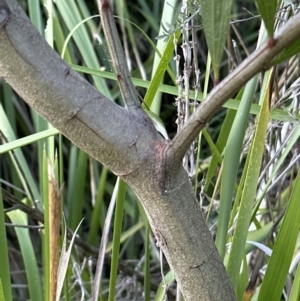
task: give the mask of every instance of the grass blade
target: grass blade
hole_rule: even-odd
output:
[[[282,52],[272,61],[271,65],[274,66],[281,63],[286,60],[287,60],[293,56],[294,55],[298,54],[300,51],[300,41],[299,39],[294,42]]]
[[[108,301],[115,301],[115,293],[117,277],[118,263],[119,259],[120,239],[122,231],[123,213],[126,190],[127,184],[120,179],[119,181],[117,198],[116,205],[114,223],[113,244],[112,253],[112,257],[110,275],[109,294]]]
[[[175,12],[174,8],[176,4],[176,0],[173,0],[169,1],[165,1],[162,13],[159,31],[159,35],[165,34],[164,33],[164,23],[167,23],[172,24],[174,18],[174,14]],[[161,106],[161,93],[156,93],[152,102],[153,103],[151,107],[148,106],[152,111],[158,115],[159,115]],[[151,79],[154,79],[157,69],[161,62],[161,58],[157,52],[155,52],[155,54],[153,62],[153,67],[152,72]],[[158,51],[164,55],[165,51],[168,47],[169,43],[166,43],[164,39],[158,39],[157,44],[156,46]],[[145,16],[149,22],[151,18],[151,13],[149,17]]]
[[[67,272],[68,264],[71,254],[72,247],[74,243],[75,238],[79,228],[80,227],[83,220],[81,220],[79,224],[77,226],[75,230],[69,245],[68,249],[66,249],[67,241],[66,233],[65,231],[64,237],[61,254],[59,261],[58,271],[57,276],[57,284],[56,297],[56,301],[60,301],[60,296],[62,289],[65,277]],[[65,228],[66,230],[66,226],[65,224]]]
[[[1,239],[0,258],[0,281],[3,298],[2,300],[11,301],[12,299],[11,286],[10,271],[8,254],[6,230],[5,227],[5,218],[3,204],[2,193],[2,189],[0,184],[0,235]],[[1,295],[0,298],[1,300]]]
[[[220,199],[220,206],[216,244],[222,258],[224,258],[225,252],[225,247],[227,236],[228,223],[229,221],[236,177],[242,146],[247,124],[248,117],[250,112],[251,103],[256,85],[257,77],[256,77],[247,82],[240,105],[235,117],[230,134],[227,141],[225,154],[223,161],[223,168]]]
[[[82,211],[84,203],[84,185],[81,184],[86,182],[85,181],[87,173],[87,168],[88,158],[87,154],[73,145],[71,149],[69,163],[69,167],[68,175],[69,181],[69,187],[67,196],[68,208],[69,212],[68,217],[68,223],[70,228],[73,229],[77,226],[82,218]]]
[[[96,270],[94,279],[94,283],[92,293],[92,301],[98,301],[99,291],[100,287],[100,283],[103,270],[104,262],[104,257],[109,234],[110,228],[113,212],[115,206],[120,178],[117,178],[117,181],[114,188],[111,198],[109,206],[105,219],[101,240],[98,256]]]
[[[201,12],[206,40],[211,57],[214,76],[215,81],[218,82],[219,80],[219,70],[226,39],[229,29],[229,24],[232,4],[232,0],[223,1],[217,0],[200,0],[201,8]]]
[[[291,262],[299,232],[300,210],[299,202],[300,188],[300,174],[299,171],[293,186],[293,190],[289,202],[275,245],[267,269],[266,273],[261,286],[258,301],[273,300],[280,300],[280,297],[285,284],[286,278]]]
[[[54,128],[50,128],[48,129],[43,131],[35,134],[29,135],[23,138],[20,138],[16,140],[9,142],[3,145],[0,145],[0,154],[2,154],[4,153],[12,150],[38,141],[49,137],[55,135],[59,133],[60,132],[56,129]]]
[[[99,70],[100,68],[99,61],[96,55],[91,41],[90,36],[86,28],[85,23],[84,23],[73,33],[73,38],[82,55],[85,62],[88,67],[91,67]],[[69,30],[70,31],[79,24],[82,20],[82,18],[76,2],[70,1],[69,2],[63,1],[57,1],[56,5],[61,15]],[[93,77],[96,86],[106,97],[111,98],[110,92],[105,82],[102,78]]]
[[[289,300],[290,301],[296,301],[300,300],[300,265],[298,261],[298,264],[294,279],[290,295]]]
[[[10,155],[11,159],[21,181],[24,189],[26,192],[28,197],[31,201],[36,200],[40,200],[40,195],[35,181],[34,181],[32,173],[29,167],[21,149],[15,149]],[[11,127],[9,120],[6,115],[1,104],[0,105],[0,128],[3,136],[6,137],[7,141],[8,142],[16,140],[16,136]],[[36,204],[39,205],[39,203]]]
[[[267,0],[269,1],[261,0],[257,0],[255,1],[258,8],[259,13],[265,24],[268,34],[269,37],[273,37],[274,30],[275,16],[277,5],[278,0]]]
[[[16,232],[23,258],[26,272],[27,279],[30,298],[30,300],[35,301],[39,301],[44,300],[43,296],[42,289],[41,279],[37,264],[37,260],[34,252],[34,248],[30,237],[28,228],[15,227]],[[28,226],[27,217],[25,213],[19,210],[15,210],[7,213],[12,223],[18,225],[24,226]]]
[[[144,100],[145,103],[148,108],[152,107],[151,106],[153,101],[166,70],[174,51],[174,40],[177,40],[180,36],[180,31],[177,31],[175,34],[170,37],[167,44],[159,63],[155,72],[155,75],[153,76],[146,94]]]
[[[248,153],[249,161],[248,159],[247,169],[244,169],[245,178],[244,183],[237,223],[234,233],[228,264],[227,270],[233,286],[236,289],[238,282],[240,267],[244,256],[246,239],[247,239],[248,230],[252,213],[252,209],[255,198],[257,187],[257,183],[265,144],[265,138],[267,130],[269,117],[269,108],[270,86],[271,73],[270,71],[267,84],[267,88],[262,91],[267,91],[263,96],[263,101],[260,114],[259,115],[256,129],[249,154]]]
[[[88,236],[88,242],[92,245],[96,245],[101,224],[100,225],[101,216],[105,216],[103,211],[104,207],[104,202],[103,204],[105,190],[107,183],[107,175],[108,171],[106,167],[103,167],[102,169],[100,178],[97,191],[98,191],[95,204],[93,208],[90,226],[90,230]]]

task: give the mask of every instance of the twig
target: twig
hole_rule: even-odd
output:
[[[140,106],[140,102],[137,95],[135,88],[133,85],[126,62],[124,54],[115,23],[113,17],[109,0],[98,0],[98,7],[101,18],[102,28],[106,39],[109,52],[114,70],[115,70],[122,97],[124,101],[127,108],[133,110]]]
[[[195,112],[179,133],[174,137],[170,146],[166,154],[167,165],[174,167],[175,165],[180,166],[183,157],[191,144],[205,125],[206,123],[221,106],[235,93],[244,86],[244,84],[256,74],[267,69],[272,61],[282,50],[288,46],[300,36],[300,18],[296,16],[283,27],[274,38],[270,38],[257,50],[253,53],[222,81],[214,88],[204,101],[200,104]]]

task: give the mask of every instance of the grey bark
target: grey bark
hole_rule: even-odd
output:
[[[53,51],[39,34],[15,0],[0,0],[0,74],[27,103],[74,143],[127,182],[135,192],[146,210],[152,229],[175,275],[185,300],[237,300],[224,267],[196,200],[187,175],[181,165],[181,159],[188,146],[204,125],[208,119],[228,98],[231,94],[241,88],[243,84],[264,67],[261,63],[252,68],[251,60],[258,62],[259,58],[266,64],[289,43],[299,35],[299,20],[291,24],[287,31],[278,36],[278,40],[275,46],[266,45],[232,75],[227,80],[226,85],[220,83],[198,110],[181,132],[175,138],[173,142],[166,141],[156,131],[151,121],[141,108],[136,107],[129,110],[118,106],[106,98],[62,61],[58,54]],[[226,90],[229,83],[232,90]]]

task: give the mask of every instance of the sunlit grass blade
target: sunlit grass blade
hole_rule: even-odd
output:
[[[264,241],[266,239],[270,232],[274,224],[272,222],[269,223],[256,230],[248,232],[247,239],[247,241],[254,241],[260,243]],[[246,255],[256,247],[252,244],[248,243],[246,245]]]
[[[218,153],[213,152],[211,161],[210,162],[209,167],[206,174],[205,185],[204,191],[205,190],[206,192],[211,183],[211,180],[215,172],[215,170],[218,164],[220,164],[219,156],[223,151],[227,141],[236,112],[233,110],[228,110],[228,111],[222,125],[220,133],[218,137],[218,139],[215,145],[218,151]]]
[[[13,132],[16,133],[17,129],[17,113],[14,105],[12,99],[14,99],[14,93],[13,89],[7,84],[8,83],[2,82],[3,99],[0,95],[0,101],[5,110],[7,116],[9,121],[10,121],[10,125]]]
[[[133,190],[128,187],[122,191],[119,186],[123,184],[111,172],[77,148],[57,131],[24,103],[19,95],[0,79],[0,102],[6,113],[0,107],[0,174],[5,212],[11,201],[26,211],[30,224],[37,223],[34,209],[20,206],[20,199],[27,195],[33,207],[37,205],[44,212],[44,228],[37,234],[30,229],[30,237],[38,262],[42,300],[53,301],[53,292],[57,289],[56,299],[68,301],[79,300],[107,301],[110,288],[110,300],[125,299],[166,300],[166,290],[176,293],[175,271],[170,271],[160,249],[156,245],[150,230],[146,212]],[[221,235],[225,266],[233,274],[238,300],[251,301],[257,300],[261,288],[267,292],[277,285],[279,294],[285,289],[289,293],[289,286],[284,287],[283,274],[279,283],[270,280],[264,288],[260,281],[249,282],[249,275],[254,275],[252,262],[246,261],[246,256],[253,258],[257,253],[256,249],[277,248],[278,231],[283,229],[282,217],[292,189],[300,180],[294,181],[297,172],[295,168],[300,160],[297,147],[300,131],[298,110],[289,111],[289,103],[296,103],[298,92],[297,70],[299,58],[290,56],[300,51],[300,42],[296,41],[272,61],[281,64],[274,75],[273,92],[269,104],[274,106],[265,122],[269,121],[260,175],[257,180],[259,153],[248,149],[248,141],[253,141],[252,121],[257,119],[263,109],[260,103],[254,103],[266,92],[260,81],[245,92],[243,87],[235,98],[227,101],[220,113],[207,121],[207,125],[198,136],[197,147],[190,152],[191,164],[195,169],[190,175],[195,194],[204,212],[209,229],[214,236],[218,225],[217,242],[219,246]],[[260,24],[258,44],[268,35],[262,21],[256,13],[254,1],[245,9],[236,2],[213,0],[191,1],[133,1],[118,0],[112,4],[116,20],[134,85],[142,96],[146,92],[144,100],[155,114],[161,113],[171,139],[176,131],[174,98],[185,96],[185,105],[189,99],[196,102],[186,107],[186,116],[193,113],[200,102],[204,100],[215,84],[236,67],[231,38],[238,40],[237,44],[241,49],[241,61],[247,51],[253,52]],[[101,91],[122,103],[115,73],[111,72],[112,61],[107,51],[107,43],[102,35],[96,2],[80,0],[74,1],[27,0],[19,1],[39,31],[70,66]],[[9,220],[8,215],[0,215],[0,222],[0,257],[0,301],[4,300],[6,288],[11,296],[6,301],[23,297],[31,300],[19,244],[13,228],[6,226],[6,237],[3,217]],[[73,230],[83,218],[84,226],[74,235],[70,246],[76,242],[76,248],[67,250],[67,238],[61,237],[62,248],[59,275],[49,265],[56,261],[51,255],[59,253],[51,239],[51,232],[55,227],[58,232],[59,218],[54,228],[51,223],[51,187],[48,182],[48,157],[54,166],[53,178],[60,184],[56,188],[64,186],[66,200],[53,216],[59,217],[62,211],[66,213],[66,221],[60,225],[63,237],[68,224]],[[294,14],[298,8],[296,3],[271,0],[267,3],[257,0],[270,37],[272,36],[274,24],[274,4],[283,6],[276,14],[276,26],[298,16]],[[293,283],[291,295],[276,297],[299,301],[300,268],[295,270],[299,248],[297,242],[291,263],[282,257],[289,269],[288,285]],[[294,211],[287,221],[290,230],[296,231],[299,239],[299,228],[291,224],[300,220]],[[227,186],[227,204],[220,190],[222,175],[232,179],[221,184]],[[286,239],[278,252],[284,253],[290,237],[285,230]],[[282,272],[271,269],[272,260],[265,256],[263,261],[269,264],[270,274]],[[232,25],[228,32],[231,3],[234,3]],[[100,240],[101,244],[95,273],[95,257]],[[13,262],[21,263],[10,270],[4,266]],[[172,42],[178,28],[183,36]],[[114,206],[118,195],[122,200],[114,211]],[[181,56],[180,60],[172,60],[174,44],[176,57]],[[267,210],[260,205],[271,199]],[[261,126],[257,129],[263,138],[264,132]],[[4,284],[3,274],[11,281]],[[158,129],[167,137],[161,126],[158,122]],[[272,233],[274,238],[263,245]],[[183,79],[186,85],[177,87]],[[183,299],[179,291],[176,300]],[[163,112],[159,111],[163,98]],[[225,108],[229,109],[224,121]],[[59,147],[58,156],[55,151],[58,143]],[[5,249],[9,245],[9,258]],[[190,57],[194,64],[187,64]],[[248,283],[247,295],[243,294]],[[255,192],[255,180],[259,186]],[[158,289],[156,284],[163,278]],[[259,77],[267,75],[265,70]],[[157,273],[160,262],[161,273]],[[227,249],[230,244],[232,255]],[[223,54],[225,44],[226,58]],[[188,72],[192,77],[185,77]],[[38,220],[42,218],[39,211]]]
[[[273,37],[274,27],[275,19],[275,15],[278,1],[276,0],[270,0],[266,1],[262,0],[255,0],[259,12],[265,24],[268,34],[269,37]]]
[[[288,112],[284,110],[280,109],[272,109],[270,113],[270,118],[275,120],[294,123],[298,122],[300,118],[300,113],[293,116]],[[105,71],[97,70],[78,65],[70,64],[71,67],[76,71],[87,74],[91,74],[105,78],[109,79],[116,80],[116,76],[114,73]],[[157,91],[161,92],[176,96],[178,95],[178,88],[173,86],[164,84],[160,84]],[[240,105],[240,101],[235,99],[229,99],[224,105],[223,107],[237,111]],[[138,78],[132,78],[132,80],[135,86],[145,88],[149,88],[150,81],[146,81]],[[261,107],[257,104],[251,104],[250,113],[254,115],[258,115]],[[198,92],[197,101],[203,101],[204,97],[203,98],[203,93]],[[195,91],[191,90],[190,93],[190,98],[195,99]]]
[[[27,194],[30,200],[40,201],[40,195],[36,183],[33,178],[32,173],[29,168],[28,164],[25,158],[21,149],[16,149],[11,153],[9,153],[15,169],[18,174],[21,183],[22,183],[23,187]],[[0,105],[0,127],[2,134],[8,142],[16,140],[16,136],[11,127],[8,119],[5,113],[1,104]],[[35,204],[39,207],[39,203]]]
[[[95,53],[91,40],[91,38],[88,32],[84,23],[74,32],[73,37],[75,42],[80,51],[87,66],[100,70],[100,66],[99,61]],[[81,22],[83,18],[82,18],[76,2],[57,1],[56,5],[61,15],[63,20],[66,24],[70,32],[75,27]],[[110,92],[104,80],[100,78],[94,77],[93,78],[96,86],[103,94],[109,98],[111,98]]]
[[[221,188],[220,197],[220,205],[216,243],[217,247],[222,258],[224,258],[225,252],[225,248],[227,236],[228,224],[231,212],[231,208],[233,197],[237,171],[239,163],[242,146],[243,141],[247,125],[247,122],[254,93],[257,81],[257,76],[248,82],[245,88],[241,102],[233,123],[232,128],[227,141],[223,162],[223,167]]]
[[[120,243],[123,243],[128,239],[138,232],[142,230],[145,226],[143,221],[142,221],[137,222],[137,223],[127,230],[122,232],[120,239]],[[111,241],[109,244],[108,242],[106,249],[106,253],[111,252],[113,248],[113,244]]]
[[[218,82],[219,80],[219,70],[225,44],[226,38],[228,34],[229,28],[229,23],[231,14],[232,0],[225,1],[213,0],[200,0],[201,8],[201,13],[205,35],[209,51],[211,56],[212,62],[212,66],[214,74],[214,80]]]
[[[55,135],[59,133],[60,132],[56,129],[54,128],[50,128],[46,130],[35,134],[29,135],[23,138],[20,138],[16,140],[9,142],[3,145],[0,145],[0,154],[2,154],[4,153],[21,147],[38,141],[49,137]]]
[[[84,185],[87,173],[88,155],[73,145],[71,147],[69,159],[68,184],[67,202],[68,204],[68,224],[71,229],[74,229],[79,223],[82,218],[82,213],[84,201]]]
[[[104,259],[107,242],[111,224],[112,217],[117,197],[118,190],[120,178],[117,178],[117,179],[111,198],[105,219],[102,234],[100,246],[98,254],[97,264],[95,273],[93,289],[92,290],[92,301],[97,301],[98,299],[99,294],[100,290],[100,283],[104,265]]]
[[[237,112],[235,110],[229,109],[226,114],[226,116],[222,124],[222,125],[217,141],[215,145],[218,150],[219,154],[222,154],[225,147],[236,113]],[[218,156],[218,154],[214,153],[213,153],[211,161],[208,170],[206,174],[205,185],[204,191],[207,191],[214,173],[217,166],[220,162]],[[240,101],[241,98],[244,90],[242,89],[238,94],[235,99],[235,100]]]
[[[295,41],[291,44],[291,45],[282,51],[271,63],[272,66],[274,66],[279,64],[286,60],[288,60],[292,56],[298,54],[300,51],[300,41],[299,39]]]
[[[2,189],[0,184],[0,235],[1,239],[0,256],[0,270],[1,292],[2,290],[3,299],[1,300],[12,301],[11,283],[9,262],[8,251],[7,236],[5,226],[5,218],[3,204],[2,193]]]
[[[280,300],[280,297],[285,284],[286,278],[295,248],[296,241],[299,234],[300,216],[299,196],[300,194],[300,175],[299,171],[297,177],[294,182],[293,189],[283,220],[269,263],[260,289],[258,301],[273,300]]]
[[[56,12],[55,8],[54,7],[53,16],[53,28],[54,40],[56,48],[58,52],[58,53],[62,53],[65,42],[65,36],[59,19]],[[64,60],[68,63],[70,64],[73,61],[70,49],[70,47],[67,47],[64,53]]]
[[[212,138],[208,132],[207,129],[204,128],[202,132],[202,133],[208,144],[218,163],[221,164],[222,160],[221,154],[215,143],[213,142]]]
[[[254,216],[263,199],[268,190],[269,188],[270,190],[270,185],[274,182],[274,178],[280,169],[283,165],[295,144],[296,143],[298,142],[300,135],[300,127],[298,124],[293,130],[291,134],[288,138],[287,144],[286,144],[284,149],[281,155],[276,162],[273,169],[271,174],[268,179],[266,185],[265,185],[263,190],[262,190],[260,198],[257,200],[256,205],[253,211]]]
[[[94,15],[89,17],[79,22],[69,33],[64,42],[61,52],[61,56],[64,60],[65,58],[65,56],[67,49],[68,44],[70,40],[73,36],[77,29],[81,26],[86,22],[94,18],[99,17],[99,15]]]
[[[124,205],[125,200],[126,190],[127,184],[120,179],[118,187],[118,192],[117,196],[115,213],[114,222],[113,242],[112,255],[111,267],[110,271],[109,294],[108,301],[115,301],[115,294],[117,277],[118,263],[119,259],[120,239],[122,230]]]
[[[67,242],[66,231],[64,234],[63,244],[62,246],[61,255],[59,260],[59,264],[57,276],[57,284],[56,297],[56,301],[59,301],[64,281],[67,271],[69,260],[71,256],[71,252],[73,244],[79,228],[81,226],[82,220],[81,220],[75,230],[67,250]],[[66,224],[65,227],[66,229]]]
[[[165,276],[164,274],[164,280],[162,280],[157,291],[155,296],[154,301],[164,301],[166,296],[165,295],[166,285],[171,285],[174,280],[175,280],[174,273],[173,271],[169,271]]]
[[[299,261],[298,263],[294,279],[290,295],[289,300],[290,301],[296,301],[300,300],[300,266]]]
[[[105,212],[103,212],[104,206],[104,195],[107,182],[107,175],[108,171],[106,167],[103,167],[102,169],[97,191],[98,191],[95,203],[93,208],[90,225],[90,228],[88,236],[88,242],[92,245],[96,245],[97,240],[98,238],[98,234],[101,227],[100,220],[101,222],[101,217],[104,216]]]
[[[169,38],[168,42],[160,60],[155,72],[155,74],[150,82],[147,92],[144,98],[144,101],[148,109],[152,106],[152,102],[158,90],[158,88],[161,82],[166,70],[169,63],[170,59],[173,54],[174,48],[174,39],[176,39],[177,40],[180,36],[180,31],[177,31],[176,33]]]
[[[247,286],[249,279],[249,274],[248,270],[246,254],[245,253],[242,261],[242,265],[239,277],[238,282],[236,293],[238,297],[238,300],[242,300],[242,297],[244,293],[245,287]]]
[[[254,136],[248,156],[249,157],[247,166],[244,170],[245,178],[243,187],[243,191],[241,196],[241,200],[238,213],[238,217],[234,233],[228,262],[227,271],[233,286],[235,290],[238,283],[240,267],[244,256],[245,249],[245,245],[252,213],[252,209],[257,189],[257,182],[259,175],[265,143],[265,139],[266,135],[269,117],[269,111],[270,83],[271,75],[269,71],[268,80],[263,90],[266,93],[262,94],[263,100],[260,113],[258,119]]]
[[[176,4],[176,0],[173,0],[169,1],[165,1],[164,4],[162,12],[160,26],[158,34],[159,36],[163,34],[165,34],[164,29],[167,23],[172,24],[174,19],[174,13],[175,15],[176,11],[174,8]],[[159,66],[161,61],[161,56],[157,53],[163,53],[163,57],[165,53],[165,49],[168,48],[168,44],[170,40],[167,42],[163,39],[158,39],[156,45],[158,52],[155,52],[152,69],[151,79],[153,80],[155,77],[156,72],[158,67]],[[156,93],[154,97],[152,102],[151,107],[148,106],[152,111],[158,115],[159,115],[161,106],[161,96],[162,94],[156,91]],[[152,18],[151,14],[147,16],[147,14],[144,14],[146,19],[150,21],[150,23]],[[147,93],[150,90],[148,89]]]
[[[45,38],[49,45],[53,48],[54,41],[53,26],[53,2],[50,0],[45,0],[44,6],[46,10],[47,16],[47,21],[45,31]]]
[[[5,301],[5,299],[3,287],[1,279],[1,276],[0,279],[0,301]]]
[[[43,21],[41,8],[39,0],[29,0],[27,1],[28,5],[29,17],[31,21],[36,27],[39,32],[43,35],[44,26]]]
[[[25,228],[16,226],[15,229],[20,247],[24,263],[29,292],[30,300],[35,301],[39,301],[44,300],[42,290],[42,284],[40,274],[38,267],[37,260],[34,249],[29,232],[27,220],[27,215],[23,212],[19,210],[14,210],[7,213],[10,219],[13,224],[18,225],[25,226]]]

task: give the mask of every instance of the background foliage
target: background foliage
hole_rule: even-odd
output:
[[[54,300],[53,291],[57,285],[54,262],[61,260],[59,284],[63,285],[61,298],[67,300],[88,300],[93,294],[93,279],[99,277],[96,268],[100,242],[105,254],[98,300],[162,300],[168,295],[169,301],[174,299],[176,288],[174,278],[154,241],[143,209],[131,189],[102,166],[64,138],[20,99],[5,82],[0,81],[0,105],[1,155],[0,177],[4,211],[0,221],[0,280],[0,301],[3,290],[6,300]],[[295,55],[266,72],[255,77],[209,121],[206,128],[192,146],[184,161],[197,196],[239,299],[245,300],[299,300],[299,226],[300,208],[297,204],[300,186],[298,172],[299,160],[299,56]],[[137,90],[144,102],[145,108],[159,114],[167,129],[169,137],[173,137],[207,93],[264,40],[298,11],[298,3],[280,2],[273,22],[266,22],[267,30],[263,27],[259,14],[268,19],[273,9],[250,1],[233,1],[232,7],[221,8],[219,15],[223,19],[214,23],[227,24],[231,19],[229,32],[211,27],[205,16],[211,16],[200,5],[213,11],[219,8],[205,6],[207,2],[147,1],[140,0],[129,2],[115,1],[115,15],[130,70]],[[80,1],[32,1],[19,1],[31,20],[50,45],[76,70],[112,101],[123,105],[99,24],[98,10],[95,3]],[[69,227],[68,238],[78,226],[78,236],[71,245],[71,254],[64,245],[64,235],[59,236],[59,223],[63,235]],[[222,43],[213,44],[214,29],[225,42],[225,51]],[[58,240],[59,249],[53,248]]]

